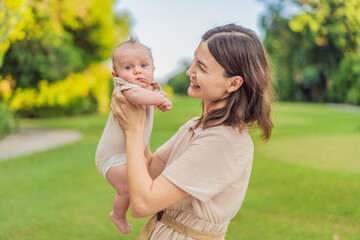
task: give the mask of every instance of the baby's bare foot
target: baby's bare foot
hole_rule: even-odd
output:
[[[127,217],[122,218],[118,218],[113,212],[110,212],[110,217],[117,227],[121,232],[123,234],[128,234],[133,230],[131,226],[128,222],[126,218]]]

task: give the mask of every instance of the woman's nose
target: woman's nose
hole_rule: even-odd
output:
[[[193,73],[192,69],[193,63],[194,62],[193,60],[190,64],[190,65],[187,71],[186,70],[186,75],[190,77],[191,77],[192,73]]]
[[[194,60],[192,60],[188,69],[186,72],[186,75],[190,77],[192,73],[192,71],[191,70],[194,64]]]
[[[186,71],[186,75],[189,77],[190,81],[194,81],[196,77],[196,75],[192,70],[191,72],[191,68],[190,68]]]

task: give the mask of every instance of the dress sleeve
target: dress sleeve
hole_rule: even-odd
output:
[[[166,167],[162,174],[170,181],[180,188],[201,201],[205,202],[221,192],[230,184],[240,177],[242,173],[247,170],[249,161],[252,161],[253,155],[253,146],[252,141],[248,133],[244,134],[236,134],[234,130],[214,129],[209,129],[204,131],[194,140],[180,157]]]
[[[120,91],[126,90],[136,87],[140,87],[139,85],[133,84],[128,82],[123,79],[118,77],[114,77],[113,79],[115,87],[116,85],[120,86]]]

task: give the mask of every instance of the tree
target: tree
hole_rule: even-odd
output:
[[[174,93],[179,94],[186,95],[189,85],[189,78],[186,74],[187,69],[189,69],[190,63],[187,61],[183,61],[182,66],[180,72],[176,74],[167,81],[168,85],[171,86],[174,92]]]
[[[24,28],[29,24],[31,24],[33,15],[31,14],[29,6],[29,1],[22,0],[14,1],[10,1],[0,0],[0,23],[1,21],[0,30],[0,68],[3,62],[3,57],[6,52],[9,48],[11,43],[12,42],[23,39],[25,36]]]
[[[20,0],[16,1],[8,1],[0,0],[0,23],[1,21],[0,30],[0,68],[3,63],[3,57],[5,53],[9,48],[11,43],[12,42],[23,39],[25,35],[23,29],[31,17],[29,13],[28,6],[29,2]],[[8,134],[9,134],[17,129],[17,124],[15,121],[14,116],[7,106],[2,100],[4,96],[1,95],[8,95],[11,83],[10,81],[3,80],[0,74],[0,116],[1,114],[0,123],[0,138]],[[3,90],[7,92],[3,93]]]
[[[130,18],[126,12],[114,13],[112,9],[115,0],[22,0],[0,0],[0,101],[4,101],[18,116],[31,117],[39,117],[63,115],[72,115],[93,112],[104,112],[104,107],[108,110],[110,78],[109,70],[103,63],[110,55],[115,46],[124,41],[129,34],[130,24]]]
[[[354,97],[350,98],[346,97],[349,92],[360,91],[356,82],[359,81],[360,75],[352,76],[352,79],[346,78],[344,80],[349,88],[343,88],[343,93],[333,95],[335,83],[340,71],[345,68],[349,69],[349,62],[356,64],[355,56],[359,54],[360,38],[360,14],[360,2],[356,0],[285,0],[270,4],[270,11],[263,17],[262,24],[266,32],[264,43],[277,69],[277,73],[280,98],[284,100],[327,101],[336,101],[347,102],[352,99],[351,103],[360,103],[360,99],[354,102]],[[290,6],[298,8],[297,14],[289,15],[285,6]],[[344,63],[348,67],[341,67]]]
[[[4,31],[9,33],[6,43],[8,48],[4,56],[3,63],[0,69],[0,75],[11,75],[15,80],[18,87],[36,87],[38,82],[45,79],[51,82],[56,82],[71,73],[81,71],[92,62],[99,62],[109,57],[114,46],[124,40],[129,34],[130,21],[127,13],[114,14],[112,10],[113,0],[104,1],[100,0],[90,0],[86,1],[76,0],[59,0],[45,1],[39,0],[27,1],[8,1],[3,4],[5,10],[6,22]],[[24,2],[24,4],[13,7],[14,2]],[[14,38],[12,34],[17,31],[21,37]]]

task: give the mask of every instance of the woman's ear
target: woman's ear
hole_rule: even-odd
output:
[[[240,76],[233,76],[235,77],[231,77],[230,80],[229,86],[227,87],[227,91],[229,92],[233,92],[237,90],[242,86],[243,82],[243,78]]]

